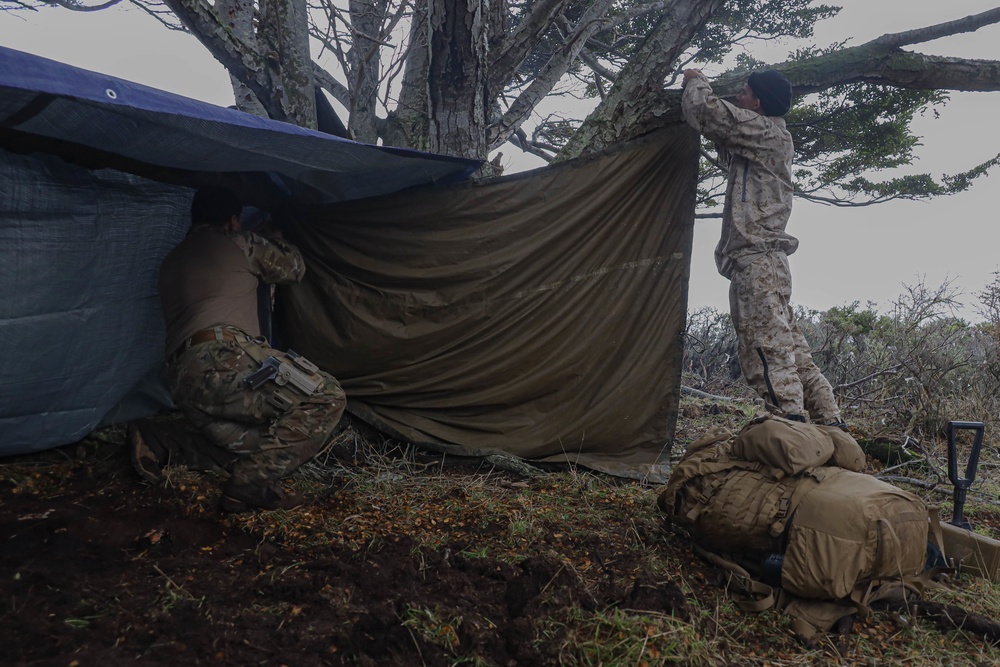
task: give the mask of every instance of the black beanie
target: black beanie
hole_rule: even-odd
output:
[[[763,112],[768,116],[784,116],[790,109],[792,97],[792,87],[790,83],[781,72],[772,69],[753,73],[748,78],[748,83],[756,98],[760,101]]]

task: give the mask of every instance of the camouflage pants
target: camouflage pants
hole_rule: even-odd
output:
[[[290,385],[280,386],[271,381],[252,391],[243,382],[244,378],[260,367],[248,350],[257,356],[286,358],[282,352],[254,342],[222,340],[195,345],[180,354],[168,367],[168,380],[175,402],[185,415],[215,445],[238,455],[230,471],[234,480],[247,483],[272,482],[290,473],[317,454],[324,446],[341,417],[346,404],[345,394],[335,378],[321,371],[324,382],[312,396],[306,396]]]
[[[737,334],[740,366],[749,385],[763,398],[770,408],[785,414],[806,415],[806,410],[814,421],[826,423],[839,419],[839,410],[830,384],[813,360],[807,343],[797,326],[790,302],[791,280],[787,257],[783,252],[773,252],[758,256],[746,266],[737,269],[732,276],[729,295],[732,320]],[[778,405],[773,405],[767,385],[761,351],[766,359],[768,376]]]

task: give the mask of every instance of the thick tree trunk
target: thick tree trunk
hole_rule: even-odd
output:
[[[255,7],[252,0],[217,0],[215,7],[216,12],[222,22],[229,25],[234,36],[256,52],[257,41],[254,29],[254,15]],[[234,93],[236,107],[242,111],[263,117],[267,117],[267,111],[252,90],[230,72],[230,78]]]
[[[424,2],[416,2],[410,27],[408,49],[398,103],[396,109],[390,112],[381,129],[384,144],[421,150],[427,149],[429,139],[428,102],[428,48],[429,30],[427,20],[427,8]]]
[[[348,79],[351,96],[351,104],[348,110],[349,118],[348,128],[351,136],[357,141],[375,144],[378,138],[376,112],[379,81],[380,48],[379,39],[385,12],[385,0],[350,0],[349,7],[352,27],[354,31],[354,40],[351,48],[347,54],[349,68]]]
[[[491,98],[486,92],[487,70],[488,0],[428,0],[429,47],[428,88],[429,105],[428,110],[429,123],[428,150],[437,153],[485,160],[487,156],[486,128],[487,106]]]
[[[315,96],[309,42],[308,12],[306,0],[261,0],[259,34],[261,46],[266,49],[268,65],[277,69],[280,83],[274,94],[284,113],[284,120],[300,126],[317,129]]]
[[[725,0],[674,0],[654,29],[619,74],[615,83],[602,101],[558,154],[557,160],[571,159],[587,152],[599,151],[637,136],[637,130],[649,122],[648,118],[664,111],[659,103],[663,88],[663,79],[694,36],[723,4]]]

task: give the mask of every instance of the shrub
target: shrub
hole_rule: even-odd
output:
[[[886,313],[879,313],[871,302],[862,308],[857,302],[820,312],[798,308],[796,314],[801,331],[811,346],[814,359],[834,386],[840,405],[849,421],[894,434],[919,438],[943,435],[950,420],[985,421],[989,431],[997,429],[1000,389],[1000,271],[993,282],[977,295],[983,322],[972,324],[954,314],[960,294],[948,281],[933,290],[921,283],[907,287]],[[707,392],[744,396],[750,391],[740,378],[735,335],[729,316],[708,307],[690,313],[684,357],[684,382]]]

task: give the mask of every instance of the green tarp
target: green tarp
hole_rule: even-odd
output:
[[[685,126],[676,126],[616,152],[483,183],[436,187],[311,209],[287,233],[306,253],[309,270],[304,283],[282,291],[279,305],[286,343],[340,379],[355,414],[408,440],[450,453],[476,455],[500,452],[527,459],[571,462],[623,476],[659,478],[675,428],[694,214],[698,140]]]

